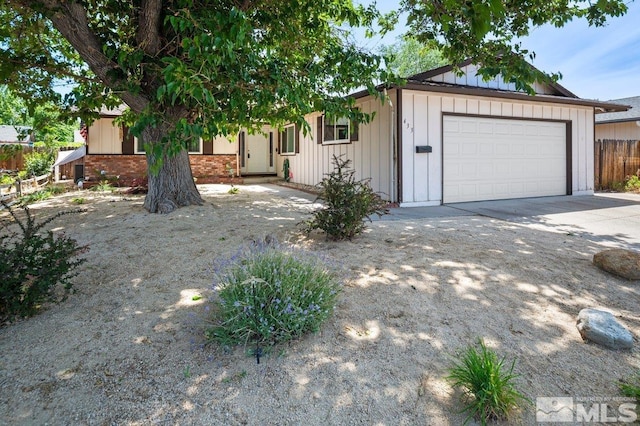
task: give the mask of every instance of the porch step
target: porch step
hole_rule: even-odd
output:
[[[258,184],[273,183],[284,180],[283,179],[283,178],[276,176],[244,176],[242,177],[243,181],[243,184]]]

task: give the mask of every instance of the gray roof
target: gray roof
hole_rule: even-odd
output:
[[[626,111],[596,114],[595,119],[596,124],[607,123],[623,122],[636,121],[640,120],[640,96],[617,99],[607,101],[612,103],[619,104],[628,105],[630,108]]]
[[[25,126],[4,125],[0,125],[0,144],[18,143],[23,144],[27,144],[33,141],[31,136],[27,134],[27,131],[31,130],[31,127]]]

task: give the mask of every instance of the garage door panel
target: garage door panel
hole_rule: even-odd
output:
[[[554,122],[472,117],[464,116],[444,116],[443,130],[443,199],[444,203],[556,195],[564,195],[566,191],[566,125],[561,122]],[[476,133],[458,132],[457,129],[468,129],[477,129]]]

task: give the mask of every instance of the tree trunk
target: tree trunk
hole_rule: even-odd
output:
[[[196,187],[192,173],[187,150],[183,149],[171,157],[165,153],[161,158],[157,159],[152,151],[147,152],[148,191],[143,207],[152,213],[169,213],[180,207],[191,205],[202,205],[203,201]],[[143,131],[143,141],[161,141],[166,134],[165,129],[149,127]],[[153,166],[159,159],[161,163],[159,170],[153,170]]]

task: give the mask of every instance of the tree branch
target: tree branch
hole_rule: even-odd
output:
[[[96,36],[89,27],[88,23],[87,12],[81,4],[75,1],[53,0],[45,0],[42,4],[48,12],[48,16],[54,26],[76,50],[92,71],[107,87],[116,89],[126,84],[126,78],[118,78],[116,74],[125,74],[119,65],[111,60],[102,53],[102,45]],[[141,95],[127,92],[122,92],[119,97],[135,112],[142,112],[149,103],[148,99]],[[25,6],[29,7],[31,2],[26,2]]]
[[[161,51],[161,36],[160,32],[162,9],[162,0],[142,0],[141,9],[139,16],[139,23],[136,35],[136,41],[139,47],[148,55],[152,57],[156,56]]]

